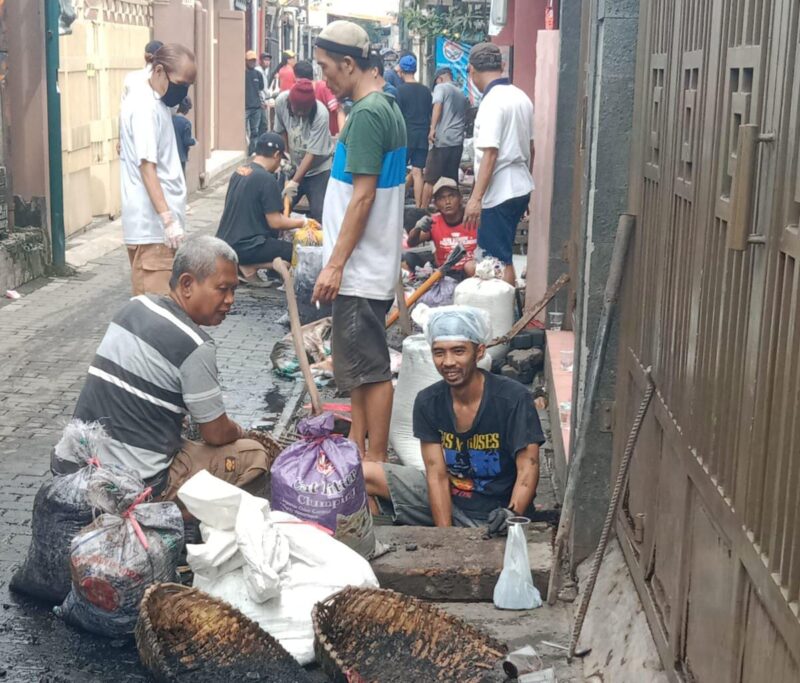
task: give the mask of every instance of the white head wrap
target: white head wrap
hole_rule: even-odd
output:
[[[491,327],[489,317],[486,311],[470,306],[453,305],[440,307],[431,310],[427,321],[426,336],[428,341],[431,345],[436,341],[467,341],[477,344],[487,344],[491,337]]]

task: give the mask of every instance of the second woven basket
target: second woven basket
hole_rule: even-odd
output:
[[[325,672],[335,683],[433,683],[439,681],[471,683],[505,680],[505,675],[498,676],[498,664],[508,651],[504,645],[459,619],[442,611],[423,601],[391,590],[347,587],[315,606],[312,615],[317,659]]]

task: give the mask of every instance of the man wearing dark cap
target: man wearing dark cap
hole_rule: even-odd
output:
[[[270,91],[271,55],[266,52],[262,52],[259,57],[259,64],[255,67],[261,74],[264,86],[262,90],[262,104],[264,105],[262,109],[261,122],[259,129],[259,134],[271,129],[270,104],[274,105],[273,95]]]
[[[313,81],[300,77],[288,92],[281,93],[276,100],[274,131],[282,135],[286,141],[294,171],[284,188],[284,195],[290,197],[295,205],[303,195],[309,199],[309,217],[321,222],[326,189],[330,175],[333,143],[330,133],[328,110],[316,97]]]
[[[393,390],[385,328],[385,316],[393,300],[399,273],[403,227],[403,199],[405,184],[406,134],[403,118],[394,98],[382,91],[375,77],[368,33],[361,27],[349,21],[334,21],[322,31],[316,43],[315,55],[329,87],[340,99],[351,98],[354,103],[336,148],[323,214],[324,267],[318,278],[313,296],[314,300],[333,303],[332,320],[332,352],[335,381],[340,390],[350,392],[352,411],[351,436],[367,460],[382,461],[386,459]]]
[[[413,54],[408,54],[400,58],[399,64],[402,83],[398,86],[396,99],[406,123],[408,156],[407,162],[411,167],[414,195],[416,206],[424,208],[422,201],[423,183],[423,172],[428,154],[428,134],[430,126],[432,106],[431,92],[427,87],[416,81],[417,61]]]
[[[164,44],[160,41],[154,40],[147,43],[144,50],[144,58],[145,64],[144,68],[126,74],[123,85],[121,100],[124,100],[129,93],[138,85],[142,85],[146,84],[152,72],[152,64],[153,58],[156,53]]]
[[[512,247],[518,224],[528,206],[533,181],[530,168],[533,152],[533,106],[527,95],[503,76],[502,56],[498,47],[490,43],[479,43],[470,50],[468,72],[474,84],[483,95],[474,124],[475,184],[466,208],[465,223],[469,226],[478,226],[478,246],[487,254],[498,259],[505,265],[504,279],[514,286],[516,280],[512,260]]]
[[[254,153],[262,122],[262,114],[264,107],[263,92],[265,85],[261,72],[256,68],[258,56],[254,50],[248,50],[245,56],[246,65],[245,76],[245,114],[246,132],[249,140],[248,149],[248,156]]]
[[[258,286],[262,283],[257,276],[257,271],[271,266],[271,262],[278,257],[288,262],[292,255],[292,242],[279,239],[279,231],[304,227],[304,220],[284,216],[280,189],[275,174],[285,156],[285,144],[283,138],[275,133],[264,133],[256,140],[255,155],[252,161],[237,168],[230,180],[217,236],[231,246],[238,256],[240,276],[246,283]]]
[[[469,106],[468,100],[461,89],[454,84],[450,68],[442,68],[435,73],[432,101],[433,105],[428,140],[431,146],[426,162],[424,173],[424,183],[421,206],[425,207],[429,205],[434,185],[443,177],[458,181],[466,124],[466,116]]]

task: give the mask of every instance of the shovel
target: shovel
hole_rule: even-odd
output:
[[[272,268],[282,276],[284,282],[288,306],[288,312],[290,327],[296,353],[301,371],[304,378],[311,402],[313,415],[320,415],[323,411],[322,403],[310,367],[304,345],[298,308],[294,288],[293,278],[286,263],[281,258],[275,258],[272,263]]]
[[[432,273],[432,274],[426,281],[405,300],[405,305],[408,310],[428,291],[459,263],[466,253],[465,249],[462,245],[458,244],[454,248],[444,263]],[[399,308],[391,313],[387,319],[385,327],[388,329],[398,320],[400,313]]]

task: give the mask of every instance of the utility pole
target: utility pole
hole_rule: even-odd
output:
[[[55,271],[62,274],[65,269],[65,240],[61,116],[60,92],[58,86],[59,52],[59,33],[60,3],[55,0],[42,0],[44,4],[45,25],[46,90],[47,96],[47,127],[49,167],[49,205],[51,240],[52,264]]]

